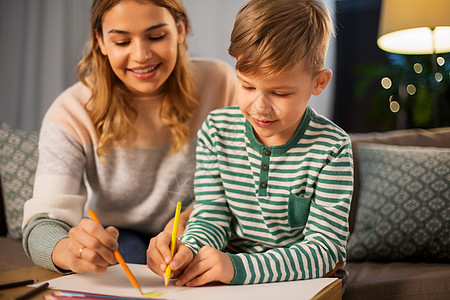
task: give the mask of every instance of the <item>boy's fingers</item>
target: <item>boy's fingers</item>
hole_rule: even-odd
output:
[[[217,276],[214,275],[214,271],[211,269],[210,269],[200,275],[201,276],[196,277],[190,281],[186,282],[186,286],[193,287],[201,286],[206,284],[212,281],[216,280]]]
[[[166,265],[170,263],[172,259],[172,255],[170,249],[171,236],[167,233],[166,232],[162,232],[157,236],[156,245],[157,249],[158,249],[162,256]]]
[[[147,264],[150,269],[157,274],[163,277],[167,266],[170,262],[172,258],[170,248],[170,244],[171,236],[167,232],[162,232],[150,240],[150,243],[147,252]]]
[[[193,258],[193,254],[191,250],[180,242],[178,242],[178,248],[171,262],[170,261],[170,265],[173,270],[177,270],[187,265],[191,262]]]
[[[165,266],[164,257],[163,259],[162,255],[157,247],[157,243],[158,237],[155,237],[150,240],[149,246],[147,250],[147,265],[152,271],[161,276],[163,275],[163,270],[162,266]]]

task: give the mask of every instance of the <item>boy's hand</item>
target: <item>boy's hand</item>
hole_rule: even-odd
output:
[[[189,215],[193,209],[192,207],[187,209],[180,214],[180,216],[177,234],[177,238],[178,238],[182,235],[185,230],[187,223],[189,219]],[[172,218],[166,225],[163,230],[164,231],[170,234],[172,233],[172,231],[174,223],[174,218]]]
[[[147,266],[156,274],[164,278],[166,268],[170,263],[171,269],[171,278],[177,278],[183,271],[186,267],[193,259],[193,254],[190,249],[178,240],[175,249],[175,253],[173,259],[170,250],[171,236],[168,232],[164,231],[151,239],[147,251]]]
[[[178,286],[186,285],[187,286],[200,286],[213,281],[219,281],[225,284],[230,284],[234,278],[235,272],[233,264],[230,257],[226,254],[214,248],[207,246],[203,246],[193,260],[185,269],[182,275],[176,280],[175,284]]]

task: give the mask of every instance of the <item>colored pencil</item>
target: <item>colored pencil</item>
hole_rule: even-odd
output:
[[[24,294],[20,296],[15,298],[17,300],[23,300],[31,297],[48,288],[49,284],[50,283],[46,282],[42,284]]]
[[[174,221],[171,239],[171,251],[172,257],[173,257],[175,249],[177,237],[178,225],[181,211],[182,203],[178,201],[176,208],[175,216]],[[164,281],[166,287],[167,287],[170,280],[171,274],[171,269],[169,264],[166,268]]]
[[[59,300],[75,299],[84,300],[103,300],[107,299],[112,300],[137,300],[146,299],[150,300],[155,299],[163,300],[165,299],[157,298],[150,298],[144,297],[146,298],[138,297],[134,297],[116,296],[103,294],[85,293],[77,292],[59,291],[55,291],[57,292],[53,292],[51,296],[47,296],[48,299]]]
[[[16,282],[12,282],[0,285],[0,290],[3,289],[7,289],[11,288],[24,286],[33,284],[36,282],[32,279],[28,280],[20,281]]]
[[[139,291],[142,296],[143,294],[142,289],[134,276],[121,255],[118,250],[114,250],[114,255],[116,259],[122,267],[133,286]],[[92,210],[89,210],[88,212],[91,218],[96,222],[101,225],[101,223],[95,214]]]

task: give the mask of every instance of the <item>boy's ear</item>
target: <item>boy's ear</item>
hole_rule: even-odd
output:
[[[317,96],[318,95],[326,88],[331,79],[332,75],[332,71],[329,69],[324,69],[320,71],[316,78],[314,88],[313,86],[312,94]]]

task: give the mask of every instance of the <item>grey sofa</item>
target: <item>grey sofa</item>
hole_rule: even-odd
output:
[[[21,241],[21,226],[24,202],[31,197],[35,171],[37,163],[37,142],[38,138],[36,133],[26,131],[13,128],[4,122],[0,120],[0,272],[9,271],[34,265],[24,252]]]
[[[357,299],[409,299],[450,299],[450,169],[450,127],[425,130],[419,129],[400,130],[382,133],[351,134],[355,166],[355,184],[350,215],[350,229],[351,233],[347,250],[348,257],[346,266],[349,273],[343,298],[344,300]],[[419,215],[419,220],[424,226],[408,222],[415,214]],[[395,234],[395,223],[400,234]],[[423,180],[419,184],[415,183],[416,179]],[[433,203],[439,203],[433,210]],[[428,231],[424,231],[421,227],[426,227]],[[427,165],[420,166],[421,161]],[[438,188],[433,186],[439,182]],[[415,243],[420,245],[414,248]]]
[[[408,178],[407,170],[403,173],[403,165],[396,167],[395,162],[380,166],[383,162],[375,162],[378,168],[365,162],[380,156],[380,152],[388,160],[396,157],[383,154],[386,149],[378,148],[371,149],[370,145],[399,145],[407,148],[395,149],[396,155],[415,155],[416,147],[409,151],[407,146],[419,146],[424,148],[435,147],[444,151],[450,151],[450,127],[425,130],[413,129],[380,133],[351,134],[355,163],[355,187],[350,216],[350,228],[351,232],[346,267],[349,273],[345,285],[343,299],[450,299],[450,272],[449,249],[439,248],[435,240],[425,243],[422,248],[403,253],[401,248],[412,249],[403,247],[415,239],[406,240],[389,250],[382,239],[376,243],[376,238],[369,238],[371,228],[359,226],[358,222],[363,223],[373,218],[381,224],[382,218],[376,209],[367,215],[367,199],[374,195],[366,192],[367,186],[378,185],[383,181],[372,176],[367,183],[367,172],[373,170],[388,170],[386,178],[395,175],[411,185],[405,178]],[[23,155],[10,155],[15,152],[25,151],[31,161],[36,159],[37,136],[13,129],[4,124],[0,128],[0,157],[2,176],[7,176],[6,180],[0,177],[1,187],[5,187],[5,183],[11,184],[13,174],[21,175],[23,184],[21,194],[16,196],[20,206],[32,194],[28,186],[32,181],[29,173],[23,171],[19,172],[20,168],[10,164],[26,165],[31,170],[36,163],[26,163]],[[2,195],[11,195],[11,191],[4,190],[0,195],[0,272],[34,265],[24,254],[20,240],[7,233],[8,225],[4,218],[8,208],[3,206],[7,201]],[[433,186],[433,183],[440,182],[449,185],[438,196],[445,206],[438,207],[437,217],[442,216],[447,223],[439,224],[430,219],[425,221],[427,228],[433,231],[434,227],[440,227],[437,239],[443,246],[448,245],[450,239],[448,235],[450,224],[449,216],[450,198],[450,173],[445,173],[445,169],[438,165],[430,167],[441,172],[441,178],[426,175],[422,176],[430,179],[426,186]],[[388,216],[392,215],[396,224],[404,224],[395,219],[401,219],[401,210],[408,211],[409,207],[400,208],[400,215],[386,211],[386,207],[380,207],[378,210]],[[387,191],[383,196],[386,204],[390,204],[390,199],[386,200],[390,191],[389,186],[383,185],[377,190],[382,192]],[[17,149],[7,151],[5,159],[5,144],[12,137]],[[429,253],[425,251],[429,243],[440,253]],[[393,197],[402,193],[398,190],[394,190]],[[421,228],[411,231],[411,236],[418,232]],[[365,245],[365,234],[370,243]],[[379,251],[390,255],[379,255]],[[389,241],[387,233],[382,232]],[[9,165],[5,172],[5,164]],[[12,184],[16,187],[21,184]],[[415,209],[421,209],[420,205]],[[411,166],[410,162],[405,164]]]

